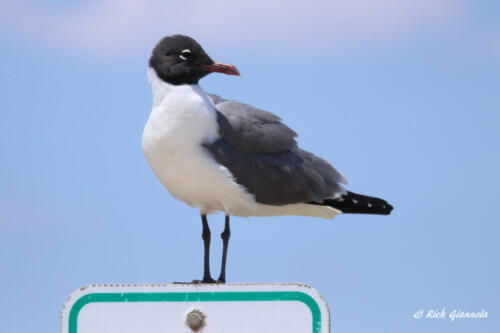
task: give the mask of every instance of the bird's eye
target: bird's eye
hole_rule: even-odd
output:
[[[179,58],[183,60],[188,60],[186,59],[190,58],[191,54],[191,50],[189,49],[186,49],[182,50],[179,54]]]

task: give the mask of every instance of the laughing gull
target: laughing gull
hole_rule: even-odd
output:
[[[210,73],[217,72],[239,76],[239,71],[232,65],[214,62],[194,39],[180,34],[163,38],[155,47],[150,58],[148,74],[153,93],[153,108],[143,132],[143,151],[153,171],[172,196],[199,210],[202,219],[204,250],[204,268],[203,283],[224,282],[228,243],[230,235],[229,215],[245,217],[292,215],[318,217],[330,219],[341,213],[390,214],[392,206],[382,199],[356,194],[345,190],[342,184],[347,184],[345,177],[325,160],[299,148],[295,140],[296,133],[281,122],[280,118],[273,114],[242,103],[206,93],[198,84],[199,80]],[[210,231],[206,215],[219,211],[225,213],[225,228],[221,235],[223,246],[221,272],[217,282],[210,276],[209,259]]]

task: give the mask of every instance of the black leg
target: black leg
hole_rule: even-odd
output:
[[[203,214],[202,216],[201,214],[203,229],[202,233],[202,237],[204,244],[204,271],[203,280],[200,282],[207,283],[213,283],[216,281],[212,279],[210,272],[210,265],[209,261],[210,251],[210,242],[211,234],[208,223],[207,218],[205,214]]]
[[[221,237],[223,241],[223,249],[222,260],[220,276],[219,275],[218,282],[226,283],[226,274],[225,276],[226,266],[227,254],[228,246],[230,235],[230,226],[229,215],[225,215],[225,226],[224,230],[221,234]]]

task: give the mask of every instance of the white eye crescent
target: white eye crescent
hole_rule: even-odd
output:
[[[185,49],[181,51],[179,55],[179,58],[183,60],[187,60],[188,58],[191,54],[191,50],[189,49]]]

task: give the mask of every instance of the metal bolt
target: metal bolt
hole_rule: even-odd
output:
[[[193,310],[187,314],[186,319],[186,324],[193,332],[197,332],[202,328],[205,326],[205,319],[206,315],[198,309]]]

